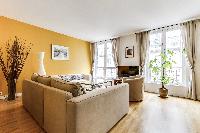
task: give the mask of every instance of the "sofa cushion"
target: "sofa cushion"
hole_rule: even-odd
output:
[[[81,74],[67,74],[65,75],[56,75],[61,79],[67,81],[77,80],[81,80],[84,79],[83,75]]]
[[[45,85],[50,86],[51,82],[51,78],[46,76],[41,76],[39,75],[37,79],[37,83],[38,82]]]
[[[72,93],[73,97],[74,97],[84,94],[84,91],[81,86],[80,83],[73,83],[64,81],[59,79],[53,78],[51,78],[51,86],[55,88],[59,89]]]
[[[37,73],[33,73],[31,77],[31,80],[37,82],[38,74]]]

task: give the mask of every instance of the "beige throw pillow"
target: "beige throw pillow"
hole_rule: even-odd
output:
[[[49,77],[42,76],[38,76],[37,81],[42,84],[49,86],[50,86],[51,82],[51,78]]]
[[[72,93],[73,97],[75,97],[83,94],[83,92],[81,86],[77,83],[72,83],[64,81],[59,79],[51,78],[51,86],[55,88],[59,89]]]
[[[31,80],[37,82],[38,74],[37,73],[33,73],[31,77]]]

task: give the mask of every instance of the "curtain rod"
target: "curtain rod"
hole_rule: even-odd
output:
[[[149,31],[153,31],[157,30],[171,27],[180,25],[185,23],[186,22],[192,21],[196,21],[200,22],[200,19],[195,19],[191,20],[180,23],[170,25],[161,27],[160,28],[156,28],[148,30],[145,30],[138,32],[133,33],[136,34],[142,32]],[[93,43],[102,42],[115,39],[119,37],[115,37],[115,38],[104,40],[95,42],[91,42]]]
[[[110,41],[114,39],[117,39],[115,38],[111,38],[113,39],[108,39],[100,41],[96,41],[98,42],[102,42],[107,41],[111,40]]]
[[[164,26],[159,28],[149,29],[151,30],[145,30],[140,32],[136,32],[135,34],[147,31],[153,31],[162,29],[171,27],[180,25],[182,23],[177,24],[179,23],[175,24],[171,24],[173,25]]]
[[[151,29],[153,30],[149,30],[147,31],[152,31],[162,29],[171,27],[180,25],[178,24],[172,24],[174,25],[170,25],[159,28]]]
[[[171,27],[180,25],[185,23],[186,22],[192,21],[196,21],[200,22],[200,19],[193,19],[195,20],[191,20],[180,23],[170,25],[161,27],[160,28],[156,28],[148,30],[140,31],[142,32],[149,31],[153,31],[162,29]],[[137,32],[135,34],[139,33],[141,32]]]

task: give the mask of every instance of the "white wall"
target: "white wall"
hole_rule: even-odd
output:
[[[136,43],[136,35],[134,34],[129,35],[120,37],[120,43],[118,49],[119,49],[118,53],[119,51],[119,66],[139,66],[139,47]],[[134,58],[125,58],[125,48],[128,46],[134,46]]]

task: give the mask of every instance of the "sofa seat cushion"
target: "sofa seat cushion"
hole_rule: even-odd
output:
[[[51,86],[55,88],[59,89],[72,93],[73,97],[74,97],[84,94],[84,91],[81,86],[80,83],[73,83],[64,81],[59,79],[53,78],[51,78]]]
[[[45,85],[50,86],[51,82],[51,77],[47,76],[40,76],[40,74],[37,78],[37,82],[38,82]]]

